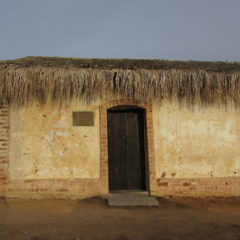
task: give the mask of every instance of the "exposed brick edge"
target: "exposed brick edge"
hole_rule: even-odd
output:
[[[9,155],[9,109],[8,105],[1,103],[0,104],[0,197],[5,195],[5,190],[3,187],[3,185],[8,178]]]
[[[82,179],[76,178],[78,179],[27,179],[5,180],[0,182],[0,186],[4,191],[6,197],[29,198],[74,198],[78,199],[83,198],[94,196],[103,196],[103,190],[104,192],[103,186],[99,178],[90,178]]]
[[[156,196],[171,196],[192,197],[206,197],[210,196],[221,197],[233,197],[240,196],[240,177],[209,177],[207,178],[162,178],[156,179],[156,181],[158,188],[156,192]]]
[[[8,177],[8,173],[9,155],[9,111],[8,106],[3,104],[0,104],[0,182],[7,179]]]
[[[135,106],[143,108],[146,110],[146,114],[147,136],[147,149],[148,171],[148,175],[149,184],[148,188],[150,194],[154,194],[157,192],[156,175],[154,157],[153,127],[152,110],[152,105],[149,103],[142,100],[135,100],[123,99],[121,100],[116,100],[105,103],[100,106],[100,145],[101,153],[100,172],[101,178],[105,187],[105,192],[107,193],[109,192],[108,173],[108,151],[107,128],[107,110],[113,107],[118,106]]]

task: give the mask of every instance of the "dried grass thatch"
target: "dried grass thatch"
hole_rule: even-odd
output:
[[[111,60],[77,59],[47,58],[26,58],[18,60],[0,62],[0,101],[8,103],[14,106],[25,106],[34,101],[44,104],[48,101],[55,104],[65,104],[72,100],[81,100],[86,102],[90,102],[95,99],[107,99],[117,97],[160,101],[163,99],[173,100],[191,105],[197,104],[201,106],[215,103],[220,104],[226,104],[230,102],[236,107],[240,105],[240,63],[216,63],[196,62],[178,62],[151,60]]]

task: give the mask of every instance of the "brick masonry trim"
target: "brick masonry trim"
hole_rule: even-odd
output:
[[[8,179],[9,175],[8,173],[9,157],[9,150],[8,146],[9,138],[9,109],[8,105],[4,104],[0,104],[0,182],[5,180]]]
[[[100,174],[101,178],[104,184],[107,191],[109,191],[108,174],[108,150],[107,127],[107,112],[110,108],[118,106],[134,106],[143,108],[146,112],[147,143],[148,175],[148,189],[150,194],[153,195],[156,193],[157,187],[156,180],[155,182],[156,176],[154,154],[153,130],[152,108],[151,104],[142,100],[135,100],[124,99],[120,100],[116,100],[105,103],[100,106],[100,145],[101,153]]]

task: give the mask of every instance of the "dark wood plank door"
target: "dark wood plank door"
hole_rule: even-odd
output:
[[[108,146],[109,168],[109,184],[110,190],[146,190],[145,158],[144,143],[144,136],[143,111],[137,110],[117,110],[113,111],[108,111]]]

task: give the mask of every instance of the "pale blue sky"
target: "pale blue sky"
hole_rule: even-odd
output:
[[[189,60],[232,61],[240,61],[240,0],[111,0],[0,0],[0,59],[12,59],[27,56],[52,56],[75,57],[108,58],[143,58]]]

